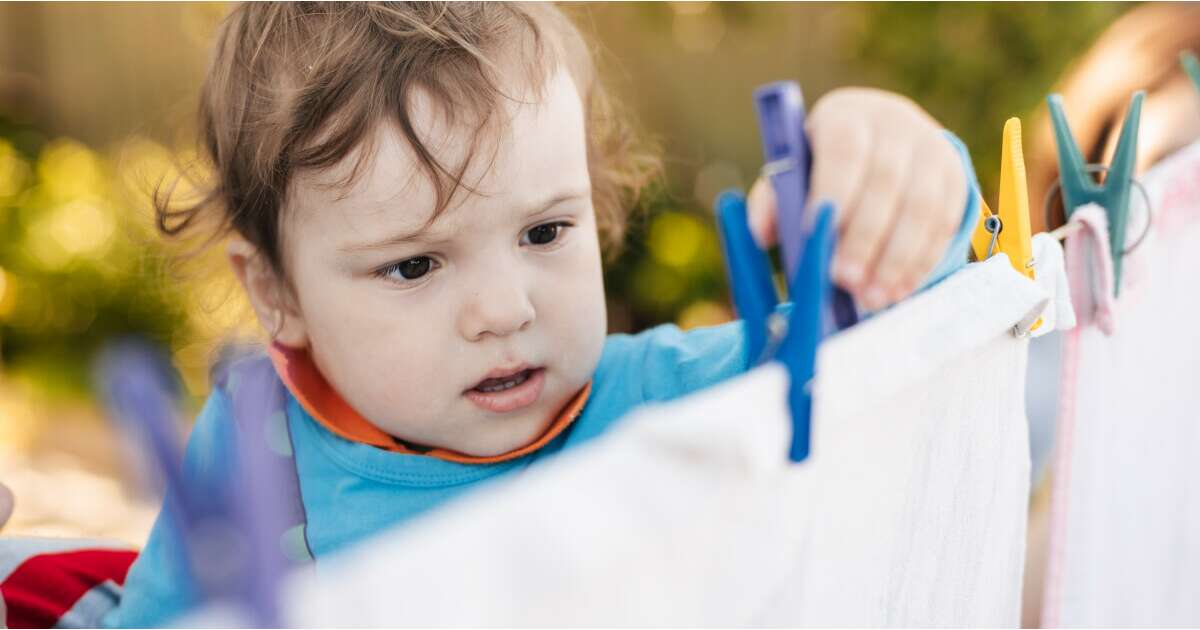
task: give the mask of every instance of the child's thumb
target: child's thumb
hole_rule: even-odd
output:
[[[776,243],[777,209],[775,193],[770,181],[760,176],[753,185],[747,198],[747,217],[750,231],[756,242],[762,249],[768,249]]]

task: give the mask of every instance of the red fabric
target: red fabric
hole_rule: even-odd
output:
[[[3,597],[7,608],[6,620],[9,628],[51,628],[89,591],[108,580],[123,586],[128,569],[136,557],[136,552],[123,550],[82,549],[63,552],[34,555],[17,567],[0,585],[0,593]]]

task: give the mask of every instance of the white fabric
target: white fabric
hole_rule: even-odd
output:
[[[812,457],[797,466],[785,461],[791,426],[786,406],[787,373],[775,364],[678,401],[635,412],[605,437],[383,536],[292,580],[284,606],[290,623],[306,626],[591,626],[1017,626],[1019,619],[1029,465],[1022,385],[1028,341],[1012,335],[1013,326],[1044,308],[1046,296],[999,255],[961,271],[925,293],[826,341],[819,352]]]
[[[1085,327],[1094,325],[1106,334],[1111,334],[1115,327],[1114,303],[1116,296],[1116,280],[1111,249],[1107,214],[1103,207],[1093,203],[1089,203],[1077,208],[1071,215],[1070,224],[1078,229],[1068,238],[1064,251],[1070,284],[1071,299],[1076,309],[1078,324]]]
[[[1050,626],[1200,626],[1200,326],[1196,325],[1200,304],[1200,146],[1196,143],[1161,163],[1143,178],[1154,210],[1153,226],[1142,244],[1125,257],[1120,290],[1115,305],[1115,331],[1108,337],[1096,325],[1085,326],[1064,335],[1062,404],[1056,440],[1050,562],[1047,573],[1043,623]],[[1128,237],[1131,245],[1143,231],[1145,211],[1139,195],[1133,194]]]
[[[1058,330],[1068,330],[1075,326],[1075,313],[1071,302],[1070,289],[1067,278],[1062,246],[1058,240],[1046,233],[1039,233],[1033,237],[1031,242],[1035,264],[1034,270],[1037,284],[1049,297],[1049,301],[1041,314],[1042,324],[1030,333],[1031,337],[1037,338]]]

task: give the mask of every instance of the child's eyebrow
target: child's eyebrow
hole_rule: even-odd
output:
[[[419,243],[428,243],[439,239],[430,237],[429,230],[424,227],[413,232],[395,234],[373,242],[347,244],[339,247],[339,251],[346,253],[351,253],[389,248],[404,244]],[[535,202],[527,204],[528,210],[524,219],[529,219],[545,212],[561,203],[591,196],[590,188],[560,191]]]

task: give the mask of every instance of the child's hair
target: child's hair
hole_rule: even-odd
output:
[[[614,114],[613,104],[595,76],[591,55],[579,31],[555,6],[539,4],[477,3],[249,3],[236,6],[217,31],[215,54],[200,97],[199,131],[211,174],[198,201],[181,205],[173,196],[183,176],[163,182],[153,196],[159,231],[178,237],[201,228],[211,242],[234,230],[258,248],[278,274],[284,275],[278,231],[290,181],[299,170],[330,168],[362,147],[350,175],[337,185],[350,186],[372,154],[371,135],[378,124],[391,123],[402,133],[438,195],[433,217],[444,211],[460,188],[472,189],[462,178],[475,151],[461,164],[441,164],[421,141],[412,119],[413,90],[422,90],[451,124],[473,124],[476,148],[481,133],[495,130],[495,113],[510,96],[502,92],[498,74],[501,64],[521,69],[539,92],[551,71],[560,64],[571,73],[583,101],[587,132],[588,162],[599,234],[610,256],[623,240],[627,216],[639,191],[659,170],[657,157],[642,148],[628,124]]]

